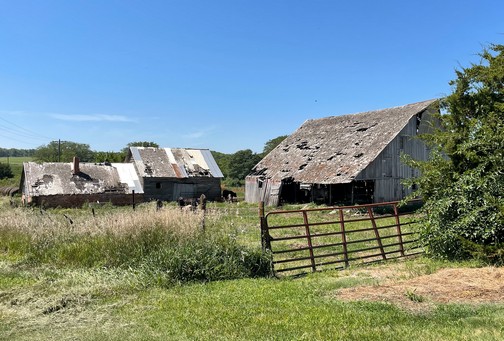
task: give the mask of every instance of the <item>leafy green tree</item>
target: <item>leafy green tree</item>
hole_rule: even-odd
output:
[[[287,135],[283,135],[272,139],[266,142],[262,153],[261,156],[262,157],[266,156],[269,153],[275,148],[284,140],[288,137]]]
[[[443,112],[438,118],[441,124],[441,129],[422,138],[432,147],[431,161],[423,162],[407,160],[409,164],[420,169],[423,176],[415,180],[419,190],[415,193],[424,199],[427,216],[422,225],[421,237],[433,255],[448,258],[459,259],[476,255],[482,255],[495,263],[504,262],[504,57],[504,45],[492,45],[480,54],[481,59],[479,63],[455,72],[458,77],[450,83],[453,90],[451,94],[441,101]]]
[[[100,163],[105,162],[115,163],[119,163],[123,162],[125,158],[125,154],[121,152],[95,152],[94,155],[94,162]]]
[[[53,141],[48,144],[38,147],[35,151],[33,156],[37,161],[50,162],[71,162],[74,156],[78,157],[82,162],[89,162],[93,161],[94,157],[94,153],[90,149],[89,144],[82,144],[69,141]]]
[[[15,177],[14,176],[14,175],[11,168],[9,164],[4,163],[0,163],[0,179],[11,178]]]
[[[130,147],[150,147],[159,148],[159,146],[158,144],[154,142],[142,141],[134,141],[136,142],[132,142],[128,143],[126,147],[122,149],[122,153],[125,155],[127,155]]]
[[[232,154],[227,154],[215,151],[211,151],[211,153],[220,169],[226,179],[229,175],[229,162],[231,155]]]
[[[221,170],[225,178],[224,182],[226,186],[236,187],[241,186],[245,178],[250,172],[253,167],[268,153],[284,140],[287,136],[286,135],[277,137],[266,142],[262,153],[258,154],[249,149],[238,151],[232,154],[228,154],[215,151],[211,151],[212,154],[217,164]]]
[[[35,149],[23,149],[9,148],[11,149],[4,148],[0,148],[0,157],[28,157],[33,155],[35,151]]]
[[[250,173],[251,169],[261,160],[260,156],[249,149],[244,150],[240,150],[230,156],[229,163],[229,177],[235,179],[240,180],[244,180],[246,176]]]

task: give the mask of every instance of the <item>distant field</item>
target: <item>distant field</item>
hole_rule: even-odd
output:
[[[24,162],[34,161],[32,157],[0,157],[0,162],[3,163],[7,163],[11,165],[11,166],[18,165],[22,165],[23,161]]]

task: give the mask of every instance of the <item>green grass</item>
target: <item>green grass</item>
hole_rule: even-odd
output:
[[[0,162],[5,163],[9,163],[11,166],[16,165],[22,165],[23,162],[28,162],[33,161],[33,158],[31,157],[0,157]]]
[[[502,340],[504,335],[504,304],[484,305],[436,304],[432,310],[415,312],[403,310],[387,302],[345,301],[338,299],[337,290],[362,285],[377,285],[382,280],[370,276],[363,269],[387,270],[395,278],[410,278],[433,273],[445,267],[476,266],[468,263],[459,264],[422,258],[412,260],[310,274],[297,278],[245,278],[251,274],[236,273],[237,265],[250,269],[257,259],[246,260],[248,250],[258,250],[260,241],[257,205],[209,203],[205,233],[200,232],[201,216],[193,214],[178,215],[180,211],[173,204],[166,205],[163,212],[156,212],[153,205],[140,205],[135,213],[129,208],[104,207],[97,209],[95,218],[89,209],[66,209],[50,210],[42,214],[37,210],[12,209],[2,203],[0,213],[0,340],[379,340]],[[417,303],[423,299],[412,290],[404,292],[405,298]],[[206,271],[214,271],[215,277],[199,277]],[[221,280],[219,269],[229,278],[238,278],[233,280]],[[207,236],[215,232],[216,240]],[[73,219],[71,225],[64,215]],[[197,263],[209,265],[202,268]]]
[[[370,283],[370,278],[360,275],[359,269],[311,274],[303,278],[265,279],[246,279],[160,288],[156,287],[144,288],[134,270],[76,269],[59,269],[49,266],[22,266],[0,261],[0,278],[19,278],[3,283],[0,292],[0,340],[203,340],[501,340],[504,332],[504,305],[438,305],[433,311],[417,313],[407,312],[389,304],[358,301],[352,302],[339,301],[334,294],[338,289]],[[426,262],[433,266],[432,261],[417,259],[406,266],[422,268],[422,263]],[[435,263],[437,267],[458,265],[450,263]]]

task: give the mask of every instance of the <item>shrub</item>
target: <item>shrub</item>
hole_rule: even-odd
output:
[[[475,245],[481,250],[488,250],[496,248],[504,243],[504,78],[504,45],[493,45],[481,53],[481,62],[457,72],[457,79],[450,83],[453,87],[453,93],[441,101],[444,112],[438,116],[442,129],[423,137],[433,151],[430,162],[422,162],[406,160],[409,165],[420,169],[422,176],[415,181],[419,188],[415,195],[421,195],[425,202],[424,210],[427,214],[421,233],[421,237],[431,254],[440,257],[454,259],[462,259],[474,256]]]
[[[14,175],[9,164],[1,163],[0,164],[0,179],[9,178],[13,178],[14,176]]]

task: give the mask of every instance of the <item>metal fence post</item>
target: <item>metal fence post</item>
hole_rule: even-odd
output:
[[[314,255],[312,242],[307,213],[308,212],[304,211],[301,213],[303,214],[303,218],[305,229],[308,246],[309,250],[311,266],[312,268],[312,272],[316,272],[316,268],[315,259]]]
[[[367,211],[368,209],[368,214],[370,218],[377,242],[381,252],[382,257],[385,261],[386,257],[385,251],[384,249],[380,235],[377,227],[376,222],[374,217],[372,208],[368,206]]]
[[[393,204],[395,220],[396,220],[397,233],[399,241],[400,252],[401,256],[405,256],[403,239],[402,236],[401,226],[398,209],[397,207],[397,203],[395,203]]]

